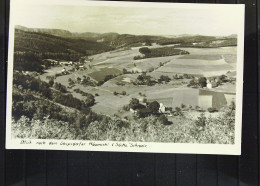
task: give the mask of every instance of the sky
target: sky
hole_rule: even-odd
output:
[[[49,28],[62,29],[74,32],[95,32],[99,33],[116,32],[120,34],[151,35],[171,35],[192,34],[221,36],[225,36],[233,34],[237,34],[240,22],[237,18],[239,17],[239,11],[233,11],[235,10],[233,6],[228,8],[179,8],[163,8],[159,6],[154,6],[150,7],[146,6],[133,7],[127,6],[122,7],[114,6],[65,5],[45,3],[44,4],[30,3],[20,3],[19,6],[15,6],[12,17],[14,20],[14,24],[34,28]]]

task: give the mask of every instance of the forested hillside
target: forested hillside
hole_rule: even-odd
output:
[[[15,32],[15,52],[19,51],[22,52],[30,52],[41,53],[47,55],[50,53],[54,53],[58,54],[61,53],[72,54],[74,53],[80,55],[90,55],[107,51],[112,50],[113,48],[102,43],[94,42],[96,41],[86,39],[68,38],[60,37],[48,34],[43,33],[31,32],[27,32],[22,30],[16,29]]]
[[[34,71],[41,72],[43,63],[41,59],[49,59],[47,58],[58,60],[78,61],[81,57],[95,54],[113,50],[114,48],[104,44],[105,43],[99,43],[95,41],[86,39],[70,38],[65,38],[43,33],[33,32],[29,32],[19,29],[15,29],[14,58],[14,70],[21,70]]]

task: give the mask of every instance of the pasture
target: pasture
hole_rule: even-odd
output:
[[[180,73],[185,74],[198,75],[208,77],[220,75],[225,74],[229,71],[235,71],[236,69],[235,57],[233,57],[236,53],[236,47],[223,47],[221,48],[185,48],[185,50],[189,51],[191,55],[185,55],[178,58],[172,60],[163,66],[155,70],[155,72],[160,73]]]
[[[97,81],[103,81],[107,75],[117,75],[121,73],[122,72],[118,69],[114,68],[100,68],[100,69],[94,72],[92,72],[88,74],[89,76]]]

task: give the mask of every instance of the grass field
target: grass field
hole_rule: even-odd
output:
[[[206,60],[217,60],[222,59],[221,56],[222,55],[185,55],[179,58],[180,59],[191,59]]]
[[[91,77],[97,81],[101,81],[105,79],[104,78],[108,75],[117,75],[121,73],[121,71],[115,68],[102,68],[94,72],[87,74]]]
[[[70,78],[74,80],[78,77],[82,79],[84,76],[88,76],[97,81],[102,81],[108,75],[119,75],[124,67],[125,68],[130,71],[133,67],[146,71],[152,70],[151,71],[146,73],[157,79],[162,75],[166,75],[171,78],[176,74],[190,74],[198,77],[201,76],[215,76],[224,74],[228,71],[231,71],[230,75],[234,74],[235,70],[234,66],[236,59],[235,57],[236,47],[214,48],[185,48],[185,50],[189,51],[191,55],[182,55],[133,60],[133,56],[140,54],[138,50],[141,47],[136,47],[123,50],[103,53],[91,56],[93,68],[91,69],[77,71],[70,74],[57,77],[55,81],[67,86],[69,85],[68,79]],[[96,103],[92,108],[95,112],[103,114],[112,115],[116,114],[123,115],[125,113],[120,113],[124,105],[127,105],[132,98],[142,99],[143,97],[139,93],[143,94],[148,101],[157,101],[168,107],[180,107],[181,104],[190,105],[194,107],[198,105],[198,90],[187,88],[188,80],[189,79],[173,80],[166,84],[157,84],[153,86],[138,85],[134,85],[130,82],[135,80],[140,73],[135,74],[123,74],[109,80],[101,86],[95,87],[84,87],[83,85],[77,84],[72,88],[68,90],[76,97],[84,101],[85,97],[78,93],[74,92],[74,89],[78,89],[99,96],[95,96]],[[40,76],[43,80],[49,75],[53,75],[61,71],[64,67],[55,67],[50,69],[45,73]],[[220,91],[228,90],[235,91],[235,85],[231,84],[226,84],[215,88]],[[119,95],[125,90],[126,95]],[[120,94],[114,95],[114,90],[115,91]],[[156,48],[161,46],[152,46]],[[163,66],[159,67],[161,63]]]

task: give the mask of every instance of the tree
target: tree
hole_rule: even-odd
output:
[[[123,74],[127,74],[128,72],[124,67],[122,71],[123,71]]]
[[[86,126],[87,121],[86,123],[86,117],[84,115],[80,114],[77,118],[75,124],[77,128],[82,128],[85,124]]]
[[[144,79],[143,75],[139,75],[137,78],[137,80],[141,81],[145,80]]]
[[[130,108],[132,108],[134,110],[138,108],[140,104],[138,99],[134,98],[132,98],[129,104]]]
[[[168,119],[165,115],[161,114],[163,115],[160,115],[158,119],[162,124],[167,125],[169,123]]]
[[[227,76],[225,75],[221,75],[219,78],[220,82],[227,82],[228,80],[227,81]]]
[[[148,116],[152,114],[152,110],[148,108],[142,108],[137,111],[137,115],[139,118],[143,118]]]
[[[160,78],[161,81],[169,82],[171,79],[166,75],[161,75]]]
[[[191,79],[188,85],[186,86],[190,87],[194,87],[197,86],[197,81],[196,83],[195,79]]]
[[[175,110],[175,114],[181,116],[183,116],[183,114],[182,110],[178,107],[176,107]]]
[[[160,109],[160,104],[156,101],[154,101],[148,104],[148,108],[150,109],[153,114],[154,114],[158,113],[159,107]]]
[[[148,54],[152,53],[151,52],[151,50],[147,47],[143,47],[139,49],[139,52],[145,55]]]
[[[145,45],[150,46],[152,46],[152,44],[150,40],[146,40],[145,43]]]
[[[89,107],[94,105],[95,101],[95,99],[93,95],[91,94],[87,94],[87,97],[84,102],[86,106],[88,106]]]
[[[201,113],[201,114],[197,119],[195,122],[195,124],[199,127],[205,127],[206,125],[207,119],[204,113]]]
[[[63,93],[66,93],[67,91],[66,87],[60,83],[55,82],[57,83],[54,84],[54,88],[58,90]]]
[[[206,87],[207,83],[207,79],[204,77],[200,77],[198,81],[199,85],[203,88],[204,87]]]
[[[208,110],[210,113],[217,112],[218,110],[214,107],[209,107]]]
[[[54,85],[54,81],[55,80],[51,79],[49,81],[49,86],[52,87]]]

